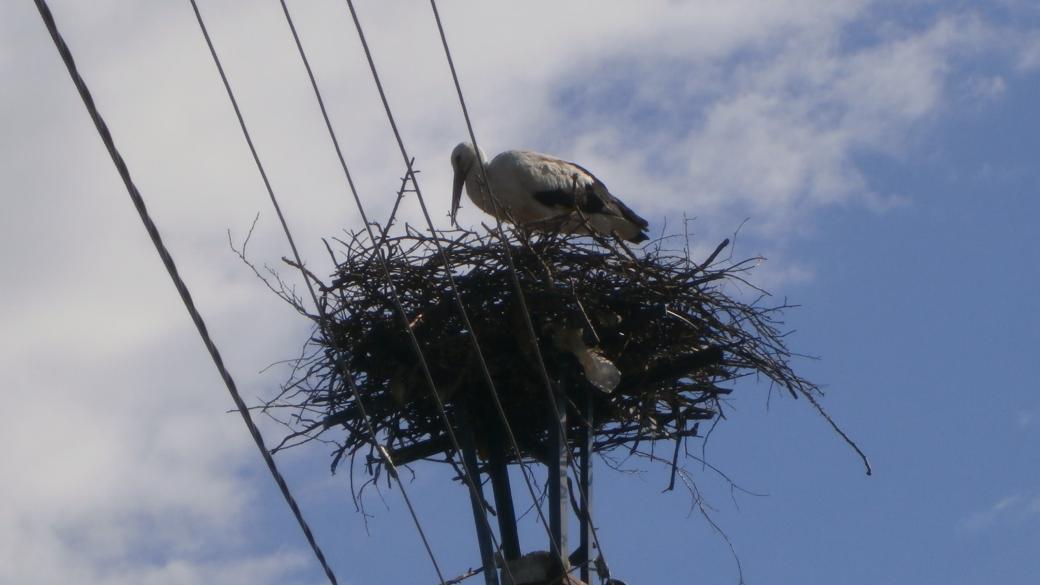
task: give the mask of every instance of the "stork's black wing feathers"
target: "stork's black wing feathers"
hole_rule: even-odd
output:
[[[567,161],[567,163],[581,170],[593,180],[593,186],[588,190],[590,196],[586,199],[595,199],[599,206],[599,210],[611,204],[615,206],[623,218],[637,225],[642,229],[646,229],[649,225],[648,221],[638,215],[630,208],[610,193],[605,184],[592,173],[583,167],[575,163]],[[603,201],[604,197],[607,201]]]
[[[548,207],[560,207],[573,209],[575,205],[575,198],[572,191],[560,189],[547,190],[534,193],[534,198],[540,203]]]
[[[548,207],[561,207],[567,209],[572,209],[576,207],[584,213],[600,213],[606,208],[606,204],[590,186],[577,196],[573,190],[558,189],[541,191],[534,193],[534,198],[540,203]]]
[[[541,165],[543,176],[547,180],[538,185],[531,185],[534,199],[546,207],[570,210],[577,209],[585,213],[611,216],[622,219],[643,231],[648,228],[648,222],[611,194],[605,184],[587,169],[575,163],[535,152],[523,151],[523,155],[536,165]],[[648,237],[641,232],[633,241],[640,241]]]
[[[622,217],[638,226],[642,229],[647,229],[649,225],[648,221],[638,215],[620,200],[614,199],[614,202],[618,207],[621,212]]]

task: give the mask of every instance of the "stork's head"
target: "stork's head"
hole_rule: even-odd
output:
[[[450,216],[452,224],[455,225],[457,211],[459,207],[463,187],[470,174],[474,172],[479,172],[480,161],[484,159],[483,153],[478,157],[478,152],[472,143],[464,142],[457,145],[452,152],[451,159],[454,175],[451,211]]]

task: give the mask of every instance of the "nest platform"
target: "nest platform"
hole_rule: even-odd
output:
[[[293,427],[283,446],[319,437],[335,444],[333,467],[362,455],[368,474],[378,475],[382,462],[374,445],[383,445],[397,466],[420,460],[451,461],[451,447],[438,402],[453,422],[465,414],[472,425],[479,451],[502,430],[493,391],[507,414],[519,451],[509,451],[507,463],[544,460],[553,411],[548,405],[555,387],[565,394],[569,438],[592,432],[592,450],[601,453],[663,440],[681,442],[702,432],[701,425],[719,417],[722,401],[738,378],[756,377],[795,396],[813,396],[818,388],[792,371],[781,318],[787,303],[776,304],[744,280],[758,260],[721,260],[728,240],[699,260],[692,257],[686,236],[660,240],[634,252],[618,242],[575,236],[536,236],[514,231],[507,236],[513,269],[497,236],[466,231],[444,232],[435,239],[408,229],[404,235],[388,237],[377,246],[361,231],[336,240],[336,272],[320,286],[326,319],[311,315],[318,324],[281,395],[268,406],[294,408]],[[588,369],[590,356],[608,369],[606,379],[597,379]],[[590,400],[596,412],[591,428],[583,413]],[[417,343],[433,381],[432,388],[416,352]],[[744,301],[726,293],[739,284]],[[372,437],[364,413],[378,436]]]

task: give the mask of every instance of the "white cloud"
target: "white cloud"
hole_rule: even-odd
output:
[[[78,582],[102,585],[193,585],[211,583],[234,585],[315,585],[314,581],[304,581],[295,576],[310,560],[296,553],[278,552],[265,556],[227,555],[219,561],[186,559],[173,555],[166,560],[156,563],[125,563],[105,564],[86,557],[73,547],[37,538],[32,542],[36,548],[28,550],[11,572],[0,568],[0,578],[9,583],[40,584]],[[60,564],[54,563],[54,559],[62,559]]]
[[[6,84],[0,100],[7,130],[0,142],[0,170],[7,191],[0,226],[4,286],[0,288],[0,369],[7,373],[0,467],[15,481],[0,482],[0,581],[181,584],[290,582],[312,563],[305,553],[260,550],[240,512],[256,502],[257,458],[220,385],[30,4],[23,3],[0,22],[0,64]],[[770,257],[763,279],[811,279],[812,268],[783,258],[783,238],[812,230],[813,210],[835,204],[886,205],[891,196],[875,192],[856,159],[862,150],[899,158],[914,140],[914,129],[941,115],[961,56],[994,49],[993,26],[970,16],[938,16],[925,26],[899,29],[871,21],[867,1],[661,2],[601,4],[443,4],[442,11],[480,138],[489,151],[512,147],[537,148],[581,160],[653,220],[684,211],[699,218],[694,230],[713,244],[751,214],[751,227]],[[274,263],[288,252],[187,5],[112,2],[54,2],[54,12],[168,243],[247,396],[270,395],[277,378],[254,374],[260,367],[292,354],[306,326],[258,285],[226,248],[225,228],[242,237],[257,210],[263,211],[251,256]],[[358,223],[277,3],[258,5],[213,0],[201,5],[302,251],[320,274],[328,267],[319,237]],[[360,9],[398,121],[422,171],[423,187],[436,220],[446,224],[447,153],[466,133],[428,9],[365,3]],[[386,215],[403,170],[342,1],[291,4],[358,184],[374,219]],[[874,41],[850,44],[844,33],[852,23],[882,31]],[[1012,73],[984,70],[979,79],[1011,85]],[[1016,52],[1020,69],[1036,68],[1033,48]],[[418,207],[409,199],[403,217],[416,224]],[[461,219],[474,225],[482,218],[468,205]]]
[[[981,101],[991,101],[996,100],[1003,96],[1006,91],[1007,85],[1005,78],[999,74],[992,76],[974,77],[968,80],[968,91],[971,97]]]
[[[1031,72],[1040,67],[1040,41],[1035,34],[1026,34],[1016,42],[1018,54],[1016,65],[1017,69],[1024,72]]]
[[[973,513],[960,520],[958,524],[958,530],[967,533],[976,533],[1002,525],[1014,524],[1037,518],[1040,514],[1040,494],[1019,493],[1002,497],[987,508],[981,511]]]
[[[1016,423],[1020,429],[1026,429],[1031,427],[1036,420],[1036,414],[1030,410],[1021,410],[1017,412],[1015,417]]]
[[[812,225],[810,212],[821,206],[857,201],[880,210],[902,201],[892,194],[875,192],[860,168],[857,156],[867,153],[896,158],[905,157],[917,131],[947,108],[946,87],[957,58],[993,50],[993,28],[971,16],[940,17],[924,28],[892,32],[875,42],[849,47],[840,34],[848,22],[845,18],[789,28],[783,41],[773,43],[765,50],[724,56],[722,64],[695,54],[667,63],[667,71],[661,72],[662,55],[647,57],[625,70],[635,78],[585,89],[579,102],[593,106],[607,101],[609,92],[620,93],[628,83],[640,86],[621,110],[605,109],[582,117],[582,127],[569,126],[582,157],[596,160],[616,174],[614,160],[623,160],[621,175],[626,191],[636,191],[635,185],[649,186],[655,196],[646,202],[659,214],[678,208],[694,211],[698,216],[725,217],[730,225],[751,214],[751,232],[766,230],[772,240]],[[992,77],[987,88],[991,94],[998,92],[1004,78]],[[656,122],[646,122],[646,111],[661,114]],[[584,136],[583,126],[594,128]],[[675,78],[696,80],[677,83]],[[601,129],[622,126],[614,131]]]

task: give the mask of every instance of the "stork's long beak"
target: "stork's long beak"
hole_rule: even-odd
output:
[[[464,184],[466,175],[466,171],[456,170],[454,177],[451,208],[450,217],[452,226],[456,226],[456,216],[460,203],[462,191]]]

